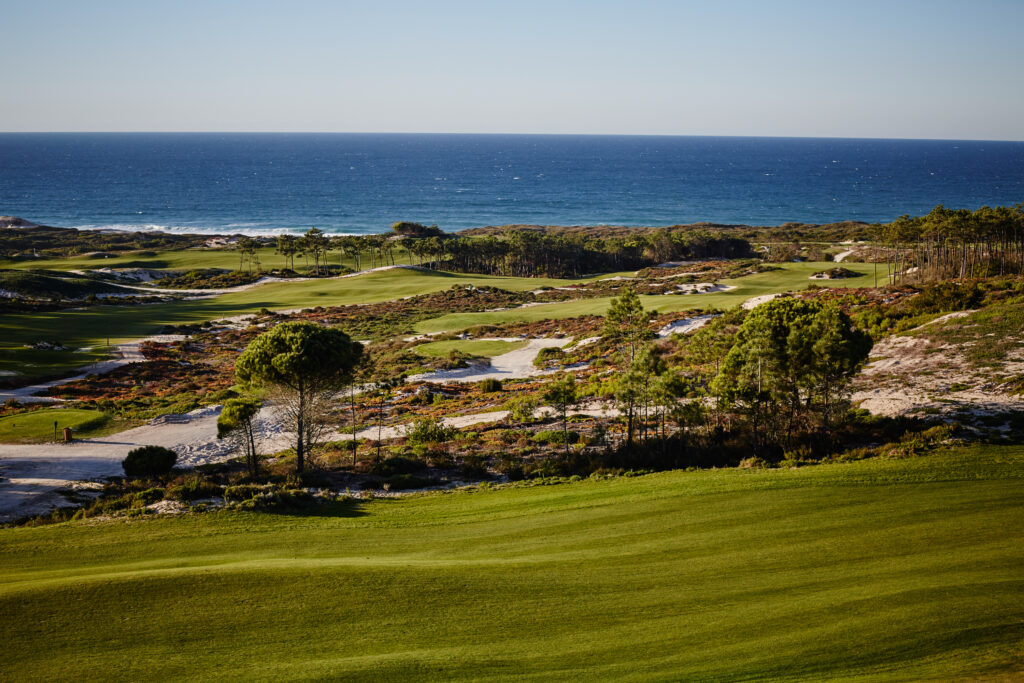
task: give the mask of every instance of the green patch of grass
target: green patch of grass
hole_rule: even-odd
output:
[[[421,355],[431,357],[446,357],[454,350],[474,356],[485,357],[494,357],[523,347],[527,344],[526,340],[513,342],[498,340],[483,339],[479,340],[452,340],[429,342],[415,347],[414,351]]]
[[[42,409],[0,418],[0,443],[37,442],[53,441],[55,421],[59,431],[68,426],[73,429],[76,437],[94,435],[108,425],[111,416],[99,411],[76,409]]]
[[[767,680],[937,680],[1013,677],[1022,671],[1024,526],[1024,447],[978,447],[901,460],[871,460],[796,469],[669,472],[638,477],[338,504],[291,514],[229,512],[107,523],[78,523],[0,530],[0,613],[20,616],[0,620],[6,676],[17,679],[296,679]]]

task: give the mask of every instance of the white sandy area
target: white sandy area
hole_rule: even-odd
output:
[[[927,339],[904,334],[891,336],[876,344],[871,353],[872,360],[854,380],[851,400],[871,413],[890,417],[927,411],[941,417],[954,417],[965,412],[973,416],[1002,415],[1024,411],[1024,398],[1007,394],[998,389],[998,376],[1019,374],[1024,366],[1016,362],[1014,353],[1003,362],[1001,370],[972,368],[960,354],[957,347],[950,345],[937,346]],[[975,311],[960,311],[941,316],[917,328],[922,328],[969,315]]]
[[[751,310],[762,304],[772,300],[780,295],[780,293],[773,293],[771,294],[759,295],[746,300],[741,305],[744,310]]]
[[[729,291],[736,288],[735,286],[712,283],[694,283],[690,284],[677,285],[678,294],[704,294]]]
[[[696,331],[705,325],[719,314],[705,314],[673,322],[666,325],[658,331],[657,336],[661,338],[667,337],[673,334],[687,334]]]
[[[855,251],[854,249],[850,249],[839,253],[834,256],[833,261],[838,263],[842,261],[854,253]]]
[[[178,467],[191,467],[237,457],[230,442],[216,439],[216,423],[221,406],[211,406],[183,415],[163,416],[143,426],[105,437],[79,440],[65,444],[0,444],[0,523],[28,516],[42,514],[69,503],[64,493],[89,487],[107,478],[123,475],[121,462],[131,449],[144,445],[161,445],[179,454]],[[284,430],[272,407],[264,407],[257,419],[257,440],[259,453],[274,453],[291,447],[294,437]],[[508,411],[499,410],[481,413],[448,417],[441,420],[448,426],[462,428],[501,421],[508,416]],[[362,440],[389,440],[405,436],[410,423],[366,428],[356,432],[356,438]],[[599,404],[581,407],[570,413],[605,417],[617,416],[617,410],[610,406]],[[351,433],[342,429],[323,434],[323,441],[344,441],[352,438]],[[536,417],[555,417],[555,411],[549,407],[543,407],[534,412]]]
[[[468,367],[451,370],[442,370],[408,377],[407,382],[421,381],[437,383],[452,382],[475,382],[491,378],[502,380],[509,379],[517,379],[548,374],[551,370],[544,370],[534,367],[533,362],[542,348],[555,347],[562,347],[569,343],[569,338],[556,339],[543,338],[530,340],[526,346],[494,357],[486,365],[472,364]]]

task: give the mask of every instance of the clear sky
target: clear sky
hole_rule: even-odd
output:
[[[0,0],[0,131],[320,131],[655,134],[996,139],[1024,140],[1024,0],[915,0],[773,1],[565,0],[376,2],[227,0]]]

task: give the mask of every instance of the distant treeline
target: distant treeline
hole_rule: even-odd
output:
[[[277,252],[293,263],[296,256],[312,262],[312,272],[318,273],[332,251],[351,258],[357,269],[395,264],[405,258],[409,264],[458,272],[524,277],[576,277],[591,273],[640,268],[668,261],[747,257],[753,254],[750,243],[740,238],[713,234],[707,231],[662,229],[654,232],[639,232],[630,235],[599,238],[576,234],[554,234],[525,230],[511,230],[501,235],[470,237],[440,233],[435,226],[400,223],[394,226],[395,235],[340,236],[332,238],[313,228],[303,236],[283,235],[276,239]],[[243,240],[239,245],[240,253],[255,253],[255,247],[251,240]]]
[[[467,229],[459,232],[459,236],[498,236],[515,231],[523,231],[549,235],[578,236],[603,239],[613,237],[630,238],[640,234],[650,235],[665,231],[674,232],[710,232],[714,234],[742,238],[755,243],[776,242],[838,242],[852,240],[866,240],[872,237],[873,225],[858,221],[845,221],[828,224],[816,224],[789,222],[779,226],[754,226],[739,224],[725,224],[705,222],[658,227],[635,227],[602,225],[592,226],[547,226],[515,224]]]
[[[446,269],[465,272],[524,277],[575,277],[597,272],[637,269],[669,261],[744,257],[752,255],[751,244],[744,239],[715,234],[701,230],[679,231],[665,229],[652,233],[640,233],[623,237],[596,238],[579,235],[547,234],[529,231],[511,231],[502,236],[456,237],[443,241],[443,262]]]
[[[982,207],[975,211],[964,209],[948,209],[940,205],[924,216],[903,216],[889,224],[877,226],[874,238],[886,247],[888,269],[897,281],[910,278],[924,281],[1024,274],[1024,203],[1012,207]]]

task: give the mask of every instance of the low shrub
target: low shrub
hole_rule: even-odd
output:
[[[121,464],[127,477],[157,477],[166,475],[172,470],[177,460],[177,454],[172,450],[160,446],[148,445],[131,450]]]
[[[230,502],[239,502],[251,499],[267,491],[268,487],[256,484],[240,484],[232,486],[225,487],[223,494],[225,501]]]
[[[543,368],[555,362],[560,362],[565,355],[563,350],[558,347],[543,347],[539,352],[533,362],[534,366],[539,368]]]
[[[386,487],[391,490],[406,490],[423,488],[435,485],[439,483],[434,479],[416,476],[411,474],[396,474],[382,480],[380,488]]]
[[[379,475],[385,477],[396,475],[406,475],[421,471],[426,469],[426,464],[420,460],[398,456],[392,456],[374,465],[371,470],[373,474]]]
[[[537,443],[555,444],[576,443],[579,439],[579,433],[572,431],[564,432],[560,430],[543,430],[533,435],[533,440]]]
[[[189,477],[180,483],[171,486],[167,488],[165,493],[166,497],[173,500],[186,501],[190,501],[209,498],[221,497],[224,491],[222,487],[218,485],[198,477]]]
[[[509,416],[512,421],[522,423],[528,423],[533,421],[533,415],[539,406],[539,401],[535,396],[525,395],[513,398],[506,402],[504,408],[509,411]]]
[[[425,418],[416,421],[406,433],[407,440],[410,445],[431,444],[443,443],[453,439],[458,430],[453,427],[449,427],[443,424],[440,419],[430,418]]]
[[[485,466],[486,460],[482,455],[466,455],[463,459],[460,469],[460,476],[467,479],[480,479],[487,478],[489,474]]]
[[[499,379],[493,378],[488,378],[480,381],[480,388],[482,393],[493,393],[502,391],[502,383]]]

